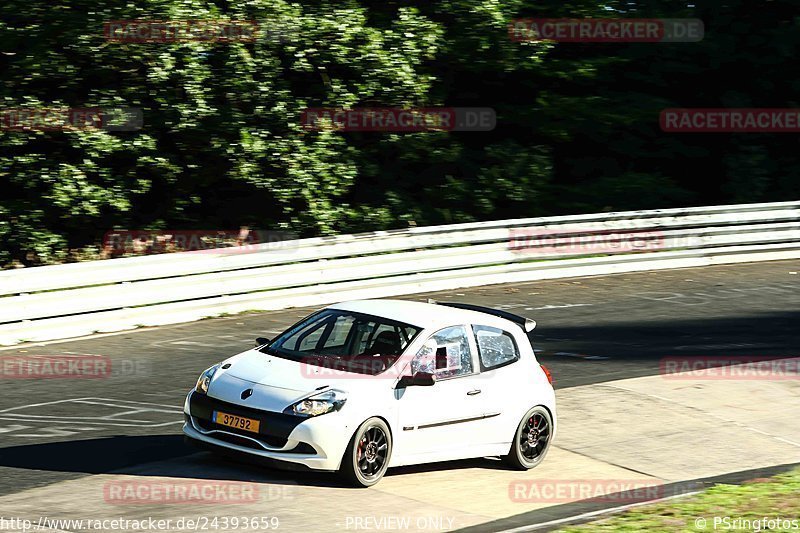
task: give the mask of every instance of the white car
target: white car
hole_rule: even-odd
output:
[[[184,433],[194,443],[216,451],[241,453],[286,467],[339,472],[354,486],[370,486],[378,482],[389,467],[478,457],[501,456],[513,467],[529,470],[543,461],[556,432],[556,406],[550,373],[538,363],[528,336],[536,322],[504,311],[457,303],[428,303],[394,300],[364,300],[334,304],[310,315],[271,341],[258,338],[256,347],[206,369],[186,399]]]

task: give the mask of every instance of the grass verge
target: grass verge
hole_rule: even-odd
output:
[[[565,533],[580,533],[602,531],[636,532],[641,531],[667,532],[674,531],[749,531],[800,532],[800,467],[789,472],[770,478],[761,478],[750,480],[740,485],[720,484],[694,496],[639,507],[599,520],[558,530]]]

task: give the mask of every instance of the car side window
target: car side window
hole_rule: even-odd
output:
[[[413,373],[424,372],[435,374],[438,379],[443,379],[473,374],[473,367],[472,356],[465,326],[452,326],[439,331],[432,335],[424,344],[412,360],[411,367]]]
[[[473,325],[472,327],[478,349],[479,357],[482,370],[488,370],[509,364],[519,359],[520,355],[512,334],[498,328],[478,325]]]

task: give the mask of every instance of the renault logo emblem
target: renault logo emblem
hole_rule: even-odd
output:
[[[246,390],[242,392],[241,397],[242,400],[244,400],[250,397],[253,393],[253,389],[246,389]]]

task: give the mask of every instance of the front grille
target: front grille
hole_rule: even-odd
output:
[[[262,451],[266,449],[251,439],[255,439],[266,443],[271,446],[280,447],[284,447],[288,439],[283,439],[283,444],[278,444],[278,439],[272,438],[269,443],[262,436],[250,435],[246,438],[234,434],[226,433],[233,429],[196,418],[185,415],[185,419],[187,424],[198,427],[205,431],[210,431],[219,429],[220,431],[211,435],[214,439],[223,441],[240,446]],[[316,455],[318,451],[309,444],[304,442],[299,442],[294,448],[287,450],[267,450],[273,453],[286,453],[312,455]]]
[[[271,436],[266,434],[256,434],[251,432],[247,432],[239,429],[221,425],[207,420],[196,418],[196,424],[205,431],[217,430],[244,436],[259,440],[274,448],[281,448],[285,446],[288,439],[275,436]],[[235,438],[238,444],[240,440],[249,443],[245,445],[261,449],[261,447],[256,445],[251,441],[245,439]],[[221,436],[217,435],[216,438],[220,438],[223,440]]]
[[[213,438],[241,446],[261,451],[265,449],[251,440],[225,433],[214,433]],[[307,443],[301,442],[295,448],[288,450],[268,450],[272,453],[288,453],[295,454],[316,455],[316,450]]]
[[[233,435],[225,433],[215,433],[213,436],[215,439],[224,441],[233,444],[261,451],[265,449],[251,440],[243,438]]]
[[[289,451],[291,453],[301,454],[316,455],[317,453],[315,449],[311,445],[304,442],[300,442],[296,447]]]
[[[194,391],[189,398],[190,411],[194,424],[203,431],[217,431],[212,437],[231,442],[235,439],[235,444],[258,449],[265,449],[256,443],[243,437],[256,440],[271,448],[281,448],[285,446],[289,436],[296,426],[307,418],[290,414],[264,411],[227,402]],[[238,416],[260,421],[258,434],[239,429],[221,425],[213,422],[213,414],[215,410]],[[286,449],[285,453],[316,453],[312,447],[310,452],[306,451],[298,452]]]

